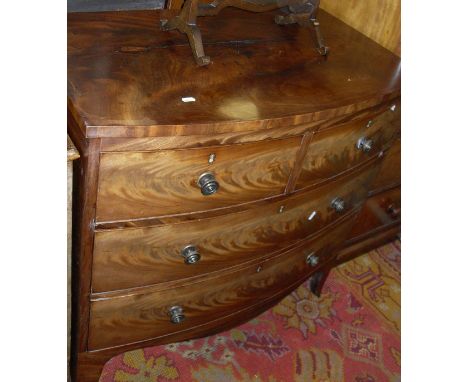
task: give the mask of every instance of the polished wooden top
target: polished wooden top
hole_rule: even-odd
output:
[[[159,28],[159,20],[173,16],[174,11],[150,11],[79,13],[68,15],[68,108],[87,137],[134,137],[205,134],[250,130],[297,124],[324,119],[363,109],[399,95],[400,89],[400,58],[322,10],[319,15],[323,35],[331,52],[325,59],[315,51],[312,32],[296,25],[282,26],[276,25],[273,20],[277,11],[257,14],[231,8],[221,12],[219,16],[200,17],[198,21],[204,41],[206,54],[212,58],[212,64],[202,68],[195,64],[186,36],[176,31],[162,32]],[[183,102],[182,97],[193,97],[195,102]]]

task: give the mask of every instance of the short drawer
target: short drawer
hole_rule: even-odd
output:
[[[161,225],[152,227],[100,230],[96,231],[93,264],[92,284],[94,291],[101,292],[148,285],[197,276],[237,265],[281,250],[313,234],[344,215],[360,206],[367,195],[369,185],[378,170],[380,161],[373,161],[353,172],[313,190],[294,194],[286,198],[237,213],[175,224]],[[336,205],[336,200],[343,202],[341,211]]]
[[[314,134],[308,147],[301,170],[295,188],[300,189],[322,182],[356,166],[367,160],[379,152],[388,148],[399,131],[400,120],[399,113],[399,104],[395,103],[395,108],[391,107],[385,111],[369,119],[354,121],[349,123],[320,130]]]
[[[117,298],[100,298],[91,302],[91,308],[88,346],[91,351],[150,339],[186,330],[229,315],[265,300],[288,287],[292,283],[308,276],[323,264],[331,260],[332,255],[348,233],[354,216],[349,218],[332,227],[324,234],[291,250],[232,272],[225,272],[214,277],[197,282],[192,282],[180,287],[154,291],[142,294],[133,294],[123,295]]]
[[[301,136],[291,138],[242,144],[175,150],[164,150],[149,152],[105,153],[101,154],[96,213],[97,222],[126,220],[203,211],[254,201],[283,193],[293,167],[297,151],[301,143]],[[214,181],[219,186],[217,191],[208,195],[202,194],[202,188],[205,194],[214,191]],[[210,184],[208,174],[213,178]]]

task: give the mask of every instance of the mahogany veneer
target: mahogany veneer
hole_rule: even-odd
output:
[[[209,208],[219,208],[261,199],[280,194],[284,191],[294,163],[295,156],[301,144],[301,136],[285,139],[232,145],[214,146],[181,150],[163,150],[148,152],[116,153],[105,153],[101,155],[96,218],[97,222],[123,220],[196,212],[207,209],[206,198],[201,197],[197,181],[199,175],[208,172],[214,173],[220,185],[220,189],[210,197]],[[213,163],[209,163],[210,154],[215,156]]]
[[[323,234],[292,249],[227,273],[216,273],[197,281],[190,281],[175,288],[140,291],[114,298],[98,298],[92,302],[90,320],[91,324],[89,342],[90,351],[164,336],[174,332],[185,331],[216,318],[230,315],[243,308],[254,305],[285,288],[293,280],[307,276],[314,267],[310,267],[304,259],[312,252],[320,259],[326,261],[331,250],[349,230],[352,222],[349,218],[335,227],[332,227]],[[181,324],[175,325],[169,321],[167,311],[174,305],[184,306],[184,314],[188,317]]]
[[[243,262],[272,254],[302,239],[312,235],[341,216],[329,206],[331,200],[339,196],[346,202],[346,212],[360,207],[367,195],[368,188],[378,169],[372,161],[369,165],[353,173],[307,192],[297,193],[284,200],[272,201],[266,205],[244,211],[175,224],[166,224],[118,230],[96,230],[93,263],[93,292],[109,291],[189,278],[227,268]],[[189,244],[196,245],[202,255],[202,261],[190,266],[183,266],[184,260],[180,254],[181,250]],[[230,227],[221,231],[220,227]]]
[[[320,16],[322,31],[331,50],[327,59],[314,52],[311,34],[297,26],[277,26],[273,21],[275,12],[256,14],[228,8],[217,17],[199,19],[206,51],[213,62],[206,67],[195,66],[186,37],[176,32],[159,32],[159,20],[172,17],[171,11],[146,11],[73,14],[68,15],[68,132],[80,152],[73,255],[73,377],[76,382],[97,382],[104,362],[123,351],[213,334],[248,320],[278,302],[311,275],[311,289],[318,294],[328,272],[334,266],[397,235],[400,222],[399,136],[400,122],[400,62],[399,58],[323,11]],[[206,189],[199,176],[210,173]],[[183,102],[183,97],[194,97],[194,102]]]

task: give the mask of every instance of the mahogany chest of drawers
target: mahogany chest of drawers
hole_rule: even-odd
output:
[[[73,374],[76,381],[98,381],[103,364],[113,356],[127,350],[207,335],[245,322],[275,304],[309,277],[312,289],[317,295],[330,268],[389,239],[399,232],[400,218],[400,59],[323,11],[320,22],[331,50],[326,59],[315,51],[310,33],[296,26],[280,27],[273,22],[274,12],[253,15],[229,8],[218,17],[199,20],[212,63],[206,67],[196,67],[184,36],[175,32],[160,33],[156,25],[171,11],[150,11],[68,14],[68,132],[80,151],[73,259]]]

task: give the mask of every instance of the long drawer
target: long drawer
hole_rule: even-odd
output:
[[[369,163],[353,172],[311,191],[298,193],[268,205],[232,214],[175,224],[141,228],[131,228],[96,231],[93,263],[92,287],[94,292],[107,291],[142,286],[197,276],[226,268],[277,252],[313,234],[346,213],[360,206],[365,198],[370,183],[378,170],[380,160]],[[340,199],[343,203],[342,211],[333,204]]]
[[[254,201],[283,193],[289,178],[302,137],[291,138],[250,143],[175,150],[162,150],[151,152],[105,153],[101,154],[96,213],[97,222],[126,220],[203,211]],[[210,194],[216,187],[213,182],[217,182],[218,190],[214,193]],[[213,177],[210,181],[206,174]]]
[[[354,214],[350,214],[347,218],[341,220],[318,236],[288,251],[271,257],[231,272],[224,272],[197,282],[190,282],[180,287],[154,291],[148,293],[123,295],[117,298],[98,299],[91,302],[91,308],[88,347],[91,351],[145,340],[183,331],[233,313],[262,301],[284,289],[293,282],[306,277],[323,264],[331,260],[333,254],[351,228]]]
[[[314,134],[309,145],[303,162],[302,169],[295,187],[298,190],[324,181],[357,166],[372,157],[377,153],[388,148],[397,136],[400,122],[399,113],[399,103],[395,103],[385,111],[368,119],[354,121],[344,124],[323,129]]]
[[[397,139],[387,152],[385,155],[381,168],[374,181],[370,189],[373,190],[381,190],[393,186],[400,184],[401,174],[401,140]]]
[[[400,187],[397,187],[378,194],[368,199],[364,205],[357,219],[348,239],[351,240],[364,236],[368,237],[371,233],[388,226],[394,226],[400,223],[401,219],[401,191]]]

